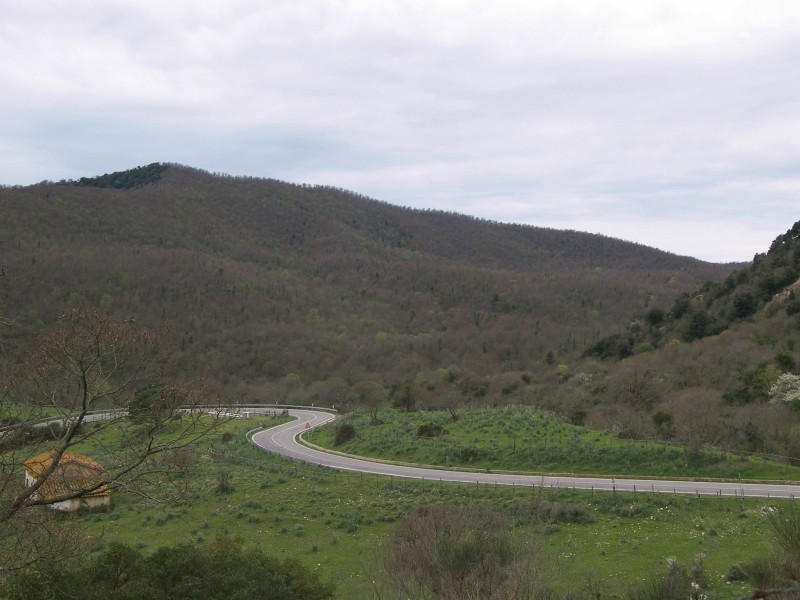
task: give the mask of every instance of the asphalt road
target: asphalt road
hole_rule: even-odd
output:
[[[711,495],[771,498],[800,498],[800,485],[713,482],[707,481],[673,481],[649,479],[620,479],[610,478],[507,474],[482,471],[460,471],[382,463],[366,459],[347,457],[320,451],[301,445],[296,439],[300,433],[324,424],[335,418],[334,414],[313,410],[289,409],[289,414],[297,420],[255,433],[251,438],[252,443],[266,451],[305,462],[344,471],[358,472],[367,474],[435,481],[469,483],[473,484],[586,489],[587,490],[641,492],[693,495]]]

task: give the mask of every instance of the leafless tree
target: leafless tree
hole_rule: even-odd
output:
[[[717,446],[724,437],[725,429],[722,416],[725,410],[720,392],[711,388],[694,387],[682,390],[676,393],[674,399],[665,405],[674,416],[676,439],[686,444],[687,453],[689,457],[699,457],[708,446]]]
[[[512,535],[509,518],[491,505],[477,504],[464,505],[442,504],[424,506],[415,510],[399,524],[386,548],[382,551],[384,580],[389,584],[384,596],[408,598],[447,600],[529,599],[542,590],[546,561],[542,561],[535,536]]]
[[[216,395],[201,384],[169,385],[162,380],[162,368],[164,363],[163,332],[145,329],[132,322],[118,322],[86,307],[63,312],[56,327],[38,337],[24,361],[12,367],[0,408],[0,543],[10,536],[32,541],[22,560],[0,561],[0,569],[18,567],[36,558],[37,538],[47,539],[50,520],[39,508],[72,499],[81,499],[103,490],[124,490],[153,500],[171,491],[181,492],[183,479],[173,457],[176,450],[187,447],[219,425]],[[46,485],[55,479],[66,452],[88,454],[105,467],[99,476],[65,486]],[[46,467],[25,484],[25,460],[45,452],[49,453]],[[136,391],[151,386],[147,409],[134,418],[127,416]]]
[[[366,380],[357,383],[354,388],[358,396],[358,403],[370,414],[370,424],[378,424],[380,421],[378,417],[378,411],[386,406],[387,398],[387,393],[384,387],[373,381]]]
[[[459,393],[457,389],[450,387],[444,390],[436,400],[433,405],[435,408],[447,410],[453,422],[457,421],[459,417],[459,410],[462,406],[464,400],[462,394]]]

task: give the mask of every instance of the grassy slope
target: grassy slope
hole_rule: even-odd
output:
[[[542,542],[558,568],[553,586],[562,591],[588,580],[604,591],[621,589],[630,583],[663,572],[667,556],[689,564],[697,553],[706,552],[709,572],[720,589],[730,589],[721,578],[734,563],[754,557],[764,548],[763,501],[744,501],[677,498],[644,494],[616,496],[565,491],[445,485],[364,477],[298,464],[260,452],[243,440],[243,433],[254,425],[251,420],[228,423],[224,428],[236,434],[234,440],[223,444],[218,436],[213,447],[229,458],[213,460],[210,441],[203,444],[197,463],[197,496],[186,506],[149,506],[136,499],[116,493],[112,512],[81,517],[89,532],[106,540],[121,540],[151,551],[161,545],[185,542],[200,543],[225,535],[240,537],[246,545],[258,546],[277,556],[294,558],[337,583],[339,598],[371,597],[372,582],[371,561],[390,535],[394,522],[419,503],[484,499],[503,506],[543,498],[582,505],[595,522],[590,524],[549,524]],[[215,492],[216,472],[223,468],[231,473],[234,490],[226,495]],[[523,524],[517,526],[518,535],[533,535],[533,528]]]
[[[622,440],[610,433],[571,425],[533,408],[517,407],[505,409],[464,409],[455,423],[445,411],[403,413],[392,409],[380,412],[381,425],[370,425],[366,413],[354,413],[345,418],[356,427],[357,438],[334,448],[342,452],[390,460],[481,469],[545,472],[757,479],[800,480],[800,468],[757,458],[744,458],[719,452],[707,452],[699,457],[688,457],[683,447],[662,442],[642,442]],[[309,442],[333,449],[333,424],[308,433],[305,437]],[[417,427],[425,423],[441,424],[446,433],[434,438],[416,436]]]

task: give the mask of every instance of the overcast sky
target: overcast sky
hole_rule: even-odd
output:
[[[511,0],[341,1],[269,0],[0,1],[0,183],[10,185],[95,175],[159,161],[176,162],[213,171],[343,187],[393,204],[457,211],[495,220],[600,233],[716,262],[749,260],[800,219],[800,1]]]

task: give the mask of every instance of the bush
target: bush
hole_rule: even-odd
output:
[[[787,509],[779,510],[770,513],[767,519],[768,526],[775,542],[782,551],[788,556],[800,557],[800,510],[796,510],[792,504]]]
[[[416,431],[416,435],[419,437],[429,437],[427,438],[437,437],[441,436],[445,431],[441,424],[434,423],[424,423],[419,425]]]
[[[224,469],[220,469],[216,475],[216,491],[219,493],[228,493],[234,490],[233,486],[231,474],[229,470]]]
[[[731,566],[725,576],[725,580],[731,582],[744,581],[748,581],[748,575],[746,569],[743,565],[737,563]]]
[[[489,503],[461,505],[449,504],[422,506],[413,511],[398,525],[383,552],[383,574],[389,586],[404,598],[436,598],[440,600],[462,600],[466,598],[502,598],[506,600],[517,600],[548,597],[542,586],[543,574],[546,570],[537,544],[530,539],[523,540],[512,534],[510,520]]]
[[[356,428],[350,423],[341,423],[335,430],[334,437],[334,445],[338,446],[347,442],[355,438],[356,434]]]
[[[65,569],[59,566],[48,565],[41,571],[32,570],[10,577],[0,592],[0,598],[16,599],[33,598],[149,598],[155,600],[178,598],[203,598],[211,600],[237,598],[269,598],[273,600],[325,600],[333,597],[333,586],[320,580],[318,576],[294,561],[280,561],[254,549],[244,550],[240,541],[224,539],[211,544],[162,547],[147,557],[131,547],[116,543],[111,545],[101,554],[77,568]]]
[[[511,513],[515,520],[515,524],[520,525],[552,524],[559,523],[589,524],[595,522],[595,518],[586,507],[566,502],[551,501],[538,497],[531,501],[525,502],[516,502],[511,509]]]
[[[683,567],[673,558],[668,559],[668,568],[666,573],[661,577],[631,589],[625,597],[629,600],[674,600],[678,598],[709,598],[706,592],[709,582],[704,570],[703,556],[699,554],[690,568]]]
[[[460,460],[471,463],[477,461],[481,457],[482,453],[478,448],[470,447],[464,447],[458,450],[458,455]]]

